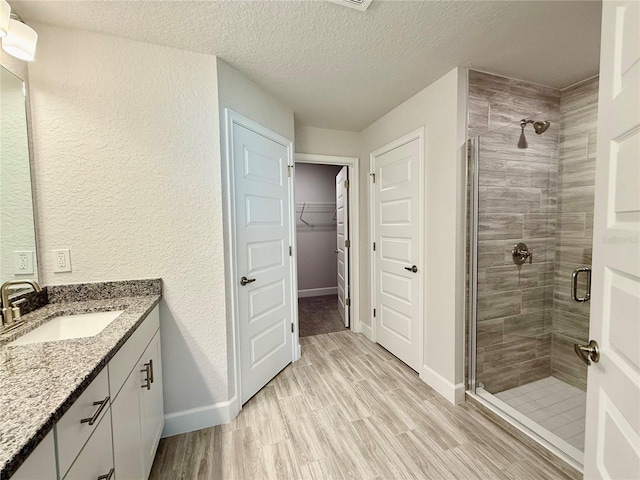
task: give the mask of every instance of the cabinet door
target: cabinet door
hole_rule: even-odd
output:
[[[18,469],[11,478],[14,480],[53,480],[57,479],[55,451],[53,432],[52,430],[41,442],[38,446]]]
[[[153,462],[164,424],[163,390],[162,385],[161,356],[160,335],[158,331],[145,351],[140,361],[142,366],[141,371],[148,367],[149,375],[141,372],[143,386],[147,383],[147,376],[149,380],[149,388],[141,388],[140,407],[142,426],[142,435],[143,457],[145,472],[144,478],[148,478]]]
[[[135,368],[124,383],[112,405],[112,417],[114,460],[118,480],[137,480],[145,478],[144,471],[141,431],[141,420],[139,402],[141,394],[140,369]]]
[[[109,408],[102,418],[73,464],[64,478],[64,480],[94,480],[99,478],[112,480],[113,475],[109,476],[113,469],[113,458],[111,424],[111,413]]]

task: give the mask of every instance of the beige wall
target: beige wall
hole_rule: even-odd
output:
[[[327,288],[337,289],[338,282],[337,273],[337,256],[335,252],[337,244],[337,222],[335,217],[336,201],[336,176],[343,167],[331,165],[321,165],[301,163],[297,163],[295,169],[296,232],[298,287],[298,292]],[[307,207],[304,213],[306,221],[312,225],[307,225],[300,220],[301,207],[304,203]],[[318,203],[325,204],[331,204],[329,208],[319,208]],[[310,294],[315,292],[304,292]]]
[[[296,126],[295,133],[295,145],[296,153],[302,153],[328,155],[336,156],[359,157],[361,150],[361,136],[359,132],[344,131],[312,127]]]
[[[450,72],[363,130],[360,156],[363,167],[361,171],[361,205],[367,206],[367,211],[361,210],[360,227],[363,233],[361,241],[361,300],[362,322],[371,325],[370,284],[369,191],[369,161],[371,152],[424,125],[425,131],[425,209],[425,283],[424,294],[425,316],[423,368],[419,374],[450,401],[460,401],[464,394],[463,376],[464,274],[464,158],[460,150],[463,145],[466,116],[466,70],[455,69]]]
[[[39,25],[34,26],[39,35],[37,61],[29,65],[40,251],[42,283],[46,285],[156,277],[163,277],[164,289],[161,313],[165,409],[168,414],[211,405],[228,399],[227,372],[225,289],[216,72],[216,57],[75,30]],[[53,248],[70,248],[73,272],[60,274],[52,272]]]

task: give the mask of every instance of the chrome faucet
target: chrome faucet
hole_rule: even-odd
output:
[[[43,291],[37,281],[33,280],[12,280],[2,284],[0,288],[0,292],[2,319],[0,328],[0,332],[4,332],[14,328],[22,323],[19,319],[21,315],[20,311],[20,307],[16,305],[17,302],[11,302],[9,299],[9,291],[16,286],[23,285],[30,285],[36,293]]]

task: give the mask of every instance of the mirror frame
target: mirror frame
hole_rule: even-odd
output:
[[[13,57],[0,50],[0,66],[6,69],[24,83],[25,99],[25,112],[30,178],[33,216],[33,226],[35,241],[35,271],[34,276],[36,281],[40,283],[42,270],[41,265],[41,246],[39,237],[37,199],[36,188],[35,163],[33,143],[30,90],[28,70],[28,63]],[[18,288],[11,297],[23,294],[25,292]]]

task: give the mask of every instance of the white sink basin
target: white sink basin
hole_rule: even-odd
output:
[[[66,315],[55,317],[45,323],[32,331],[9,343],[8,346],[13,346],[80,338],[87,337],[91,337],[99,333],[121,314],[123,310],[116,311],[96,312],[89,313]]]

